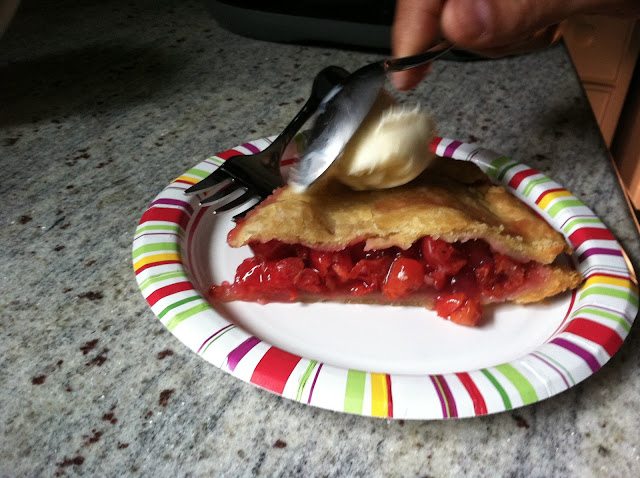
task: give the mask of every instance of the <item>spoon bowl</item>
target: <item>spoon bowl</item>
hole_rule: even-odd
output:
[[[325,97],[319,108],[319,113],[309,135],[308,147],[297,166],[291,173],[289,184],[298,191],[303,191],[322,175],[338,157],[370,111],[384,85],[388,73],[406,70],[426,64],[443,55],[454,47],[450,42],[444,41],[427,51],[413,56],[398,58],[391,58],[369,64],[355,71]]]

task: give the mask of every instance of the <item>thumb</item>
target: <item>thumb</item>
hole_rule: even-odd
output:
[[[550,26],[559,23],[574,14],[590,9],[595,2],[591,0],[521,0],[517,1],[491,0],[447,0],[444,4],[441,15],[441,26],[443,34],[449,40],[462,48],[470,50],[479,50],[503,46],[529,38],[537,32]]]

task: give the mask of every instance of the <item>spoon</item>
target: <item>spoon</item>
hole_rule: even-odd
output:
[[[281,160],[285,149],[300,129],[315,112],[326,96],[350,74],[339,66],[329,66],[320,71],[314,79],[310,96],[300,111],[273,142],[265,150],[249,155],[239,154],[231,157],[205,178],[185,191],[187,195],[209,191],[210,193],[199,205],[221,204],[211,208],[215,215],[235,208],[257,198],[262,201],[278,187],[284,186],[285,182],[281,174]],[[228,199],[238,190],[244,190],[243,194],[229,201]],[[248,208],[233,218],[241,217],[251,209]],[[228,202],[220,203],[224,198]],[[259,203],[254,203],[253,207]]]
[[[319,108],[320,112],[311,130],[307,149],[296,168],[291,171],[289,183],[296,191],[303,191],[324,173],[340,154],[373,106],[384,84],[387,73],[396,72],[414,68],[429,63],[452,49],[454,45],[445,40],[429,50],[413,56],[398,58],[391,58],[369,64],[355,71],[325,97]]]

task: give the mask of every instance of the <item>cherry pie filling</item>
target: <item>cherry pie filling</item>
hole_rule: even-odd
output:
[[[295,301],[302,295],[344,300],[382,293],[385,302],[400,302],[422,296],[435,300],[435,310],[439,316],[464,325],[475,325],[482,319],[482,304],[506,300],[524,287],[533,287],[544,278],[543,265],[534,261],[523,263],[491,250],[488,244],[481,240],[451,243],[425,236],[406,250],[395,247],[378,250],[364,250],[364,241],[339,251],[320,251],[301,245],[293,245],[274,240],[265,243],[255,242],[249,244],[255,256],[244,260],[237,269],[234,281],[213,286],[210,292],[215,299],[223,301],[243,300],[262,303]]]

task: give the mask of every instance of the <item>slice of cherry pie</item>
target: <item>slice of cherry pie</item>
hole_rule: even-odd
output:
[[[502,187],[491,185],[486,176],[475,165],[439,158],[428,170],[410,183],[386,190],[354,191],[329,176],[299,195],[284,186],[240,220],[228,236],[228,243],[234,247],[249,245],[255,255],[240,264],[233,281],[211,287],[211,296],[220,301],[291,302],[331,301],[422,306],[436,310],[438,315],[464,325],[475,325],[481,320],[483,304],[509,301],[520,303],[536,302],[578,286],[582,280],[581,274],[556,260],[570,249],[561,235]]]

